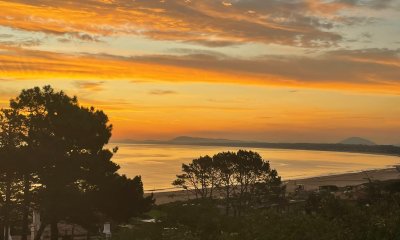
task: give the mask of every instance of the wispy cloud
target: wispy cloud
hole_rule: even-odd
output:
[[[190,1],[171,0],[162,2],[155,0],[138,1],[122,0],[109,2],[90,0],[76,1],[14,0],[12,1],[0,1],[2,12],[0,19],[0,25],[28,31],[43,32],[49,34],[66,35],[87,41],[97,40],[97,36],[122,35],[127,34],[140,35],[159,40],[170,40],[195,43],[210,46],[223,46],[250,42],[271,43],[304,47],[329,46],[341,41],[343,37],[341,33],[331,31],[334,25],[348,24],[350,16],[336,16],[340,11],[357,8],[383,9],[391,6],[392,0],[370,0],[366,1],[350,0],[337,0],[333,1],[311,0],[298,1],[284,0],[258,1],[260,0],[236,1],[230,2],[226,1],[204,0],[200,1],[196,0]]]
[[[177,94],[177,92],[176,91],[168,90],[163,90],[155,89],[157,90],[153,90],[148,93],[151,95],[170,95]]]
[[[86,90],[91,91],[98,92],[103,90],[103,86],[105,82],[103,81],[97,81],[99,82],[91,81],[76,81],[75,84],[76,88],[83,90]]]
[[[275,56],[269,55],[253,59],[246,59],[225,57],[190,55],[175,56],[165,55],[156,55],[132,57],[124,57],[108,55],[96,55],[92,54],[70,55],[39,51],[35,51],[12,47],[3,48],[0,57],[0,70],[4,78],[28,79],[37,78],[54,79],[67,77],[73,79],[105,79],[153,80],[175,82],[208,82],[221,83],[226,82],[248,84],[270,85],[309,88],[326,88],[357,91],[367,91],[400,94],[399,76],[400,72],[400,50],[376,49],[330,51],[314,57]],[[101,89],[101,82],[90,83],[78,82],[82,87],[97,90]],[[153,92],[159,94],[164,92]]]

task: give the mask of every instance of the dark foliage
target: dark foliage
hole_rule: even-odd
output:
[[[240,150],[237,152],[223,152],[216,154],[212,157],[206,156],[195,159],[189,164],[182,164],[182,170],[183,174],[177,175],[177,179],[173,183],[173,185],[182,187],[184,189],[193,193],[197,199],[210,199],[223,198],[225,207],[226,214],[230,214],[232,208],[235,215],[239,215],[246,209],[263,206],[272,201],[276,202],[284,196],[284,187],[281,186],[281,179],[276,170],[270,168],[269,162],[264,160],[258,153],[251,151]]]
[[[167,239],[184,240],[188,239],[211,240],[321,240],[371,240],[382,239],[391,240],[400,239],[400,192],[389,192],[386,187],[387,183],[381,183],[381,190],[380,200],[367,204],[361,201],[342,200],[329,193],[315,193],[310,195],[306,202],[292,205],[288,204],[283,208],[273,207],[247,211],[244,215],[238,217],[226,215],[218,207],[218,202],[201,201],[178,202],[156,207],[162,213],[158,223],[138,225],[132,230],[125,230],[116,236],[116,239],[123,240],[127,239],[138,240],[163,240]],[[142,232],[151,227],[153,235],[146,235]],[[388,183],[392,190],[393,185],[399,185],[399,181]]]
[[[4,199],[0,207],[2,224],[7,230],[10,225],[10,212],[15,211],[14,216],[23,216],[15,220],[21,224],[20,230],[23,239],[27,239],[29,211],[33,207],[41,212],[42,224],[50,224],[52,229],[52,239],[58,239],[57,223],[62,221],[78,223],[89,228],[95,228],[95,225],[110,220],[120,222],[127,221],[132,217],[148,211],[153,202],[151,197],[143,198],[143,185],[140,177],[130,179],[117,173],[119,166],[110,160],[117,149],[110,150],[105,147],[111,137],[112,127],[105,113],[92,107],[86,108],[79,105],[76,97],[70,97],[61,91],[57,92],[49,86],[41,88],[36,87],[31,89],[23,90],[17,98],[10,100],[10,109],[3,109],[1,113],[0,143],[1,195]]]

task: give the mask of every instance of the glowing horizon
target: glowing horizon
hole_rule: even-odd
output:
[[[281,1],[241,0],[220,1],[210,0],[88,0],[78,1],[20,0],[0,1],[2,12],[0,19],[0,106],[5,107],[8,99],[16,96],[21,89],[49,84],[72,95],[77,95],[81,104],[94,106],[105,111],[114,125],[113,140],[130,139],[168,139],[181,135],[281,142],[336,142],[348,137],[359,136],[384,144],[400,144],[400,30],[400,0],[285,0]]]

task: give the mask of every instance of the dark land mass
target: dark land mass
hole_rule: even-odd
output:
[[[400,156],[400,146],[388,145],[372,145],[364,144],[324,143],[276,143],[262,142],[246,141],[222,139],[217,139],[201,138],[182,136],[183,137],[178,137],[171,140],[164,141],[154,140],[137,141],[133,140],[125,140],[121,142],[125,143],[148,144],[157,144],[180,145],[209,146],[223,146],[230,147],[253,148],[262,148],[283,149],[304,150],[327,151],[358,153],[388,155]]]
[[[342,144],[346,144],[361,145],[377,145],[377,144],[367,139],[362,138],[358,137],[350,137],[352,138],[348,138],[338,143]]]

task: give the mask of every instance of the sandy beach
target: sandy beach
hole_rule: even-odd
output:
[[[338,174],[325,176],[316,177],[301,179],[292,180],[284,181],[287,186],[287,191],[290,192],[294,191],[296,185],[303,184],[306,191],[315,190],[320,186],[327,185],[335,185],[339,187],[358,185],[368,182],[368,178],[372,180],[379,180],[381,181],[400,178],[400,173],[394,168],[388,168],[386,169],[382,169],[363,171],[351,173]]]
[[[310,191],[318,189],[319,186],[328,185],[335,185],[339,187],[349,186],[354,185],[359,185],[368,182],[368,178],[372,180],[379,180],[381,181],[400,178],[400,173],[394,168],[389,168],[385,169],[381,169],[339,174],[316,177],[300,179],[290,180],[282,180],[287,186],[287,192],[293,192],[297,185],[303,185],[306,191]],[[192,198],[195,196],[189,196],[187,192],[182,190],[180,191],[156,192],[153,193],[155,198],[158,205],[172,202],[177,201],[187,200],[188,198]]]

